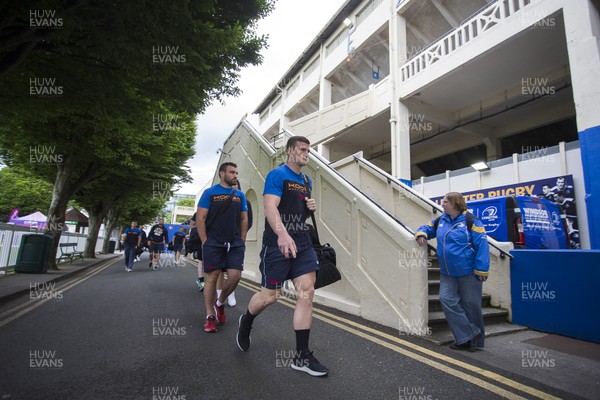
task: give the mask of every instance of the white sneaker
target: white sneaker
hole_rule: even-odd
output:
[[[233,292],[228,296],[227,301],[227,302],[230,307],[235,307],[237,303],[236,301],[235,292]]]
[[[131,272],[133,270],[129,268],[126,269],[127,272]]]

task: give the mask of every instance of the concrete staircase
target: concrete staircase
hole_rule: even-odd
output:
[[[439,263],[436,257],[430,257],[430,266],[428,269],[428,287],[429,327],[431,331],[430,335],[425,336],[426,339],[440,345],[451,343],[454,339],[447,323],[441,304],[439,297],[440,281],[440,270]],[[486,333],[486,337],[495,336],[525,330],[528,328],[508,322],[508,311],[504,309],[491,306],[489,295],[483,294],[482,299],[482,308]]]

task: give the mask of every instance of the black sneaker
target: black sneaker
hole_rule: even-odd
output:
[[[148,267],[151,269],[152,267],[152,262],[151,260]]]
[[[239,325],[238,332],[236,337],[236,341],[238,346],[240,350],[245,352],[249,350],[251,342],[250,336],[250,332],[253,327],[247,327],[242,325],[242,318],[245,316],[242,314],[239,319]]]
[[[456,350],[467,350],[469,347],[469,342],[464,343],[462,344],[458,344],[455,342],[450,345],[450,347],[451,349]]]
[[[323,365],[313,356],[313,352],[306,350],[295,356],[291,367],[296,370],[304,372],[312,376],[324,376],[328,374],[328,368]]]

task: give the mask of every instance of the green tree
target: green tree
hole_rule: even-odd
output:
[[[184,207],[195,207],[195,199],[193,198],[182,198],[177,201],[177,206]]]
[[[0,222],[6,222],[10,213],[14,208],[18,208],[20,216],[28,215],[36,211],[40,211],[46,213],[51,201],[52,195],[52,185],[28,171],[24,169],[5,167],[0,170]]]
[[[173,143],[172,124],[188,123],[212,101],[240,93],[236,86],[239,70],[244,66],[261,62],[259,51],[265,44],[265,38],[254,34],[256,20],[271,11],[272,2],[267,0],[245,1],[179,1],[153,3],[151,8],[144,2],[96,2],[48,0],[42,8],[27,2],[9,2],[2,7],[4,13],[0,22],[0,65],[0,101],[3,106],[3,118],[0,122],[0,152],[8,165],[23,165],[52,182],[54,187],[48,214],[49,226],[61,226],[69,199],[86,185],[101,177],[109,166],[136,175],[136,157],[154,158],[166,143]],[[55,10],[54,19],[62,19],[61,29],[51,30],[30,26],[30,9]],[[184,137],[179,146],[183,152],[193,148],[193,138]],[[55,250],[60,237],[60,230],[49,232],[55,236]],[[163,164],[172,168],[173,157]]]

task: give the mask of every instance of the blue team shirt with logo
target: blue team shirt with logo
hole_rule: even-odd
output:
[[[270,171],[266,177],[263,195],[269,194],[280,197],[280,202],[278,208],[280,214],[281,220],[290,236],[293,238],[297,245],[310,243],[310,237],[306,225],[306,220],[310,216],[305,199],[309,197],[305,185],[304,174],[295,172],[284,164]],[[277,236],[267,221],[265,221],[265,230],[263,236],[263,244],[273,246],[277,246]],[[312,190],[312,180],[307,176],[309,189]]]
[[[142,233],[140,229],[138,228],[129,228],[131,227],[124,229],[124,235],[125,233],[126,237],[124,241],[126,245],[131,246],[137,246],[138,242],[138,239]]]
[[[228,209],[222,213],[219,211],[221,207],[225,207],[228,199],[231,198],[232,188],[226,188],[218,184],[205,190],[202,195],[197,205],[208,210],[206,220],[210,222],[216,212],[218,216],[207,229],[207,235],[209,239],[213,239],[222,243],[233,243],[241,239],[240,220],[240,213],[248,211],[246,198],[243,192],[236,189]]]

